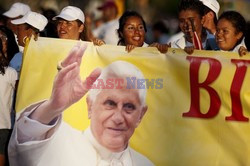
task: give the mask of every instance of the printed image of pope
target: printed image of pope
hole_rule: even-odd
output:
[[[136,88],[127,89],[127,85],[126,78],[131,77],[138,79],[144,79],[142,72],[133,64],[123,61],[116,61],[101,69],[96,69],[83,81],[80,77],[80,67],[83,56],[87,46],[79,43],[73,47],[68,56],[62,61],[58,67],[59,71],[55,78],[51,95],[49,99],[35,103],[24,109],[16,122],[10,142],[9,147],[9,153],[10,165],[15,166],[97,166],[106,166],[110,165],[119,166],[149,166],[154,165],[151,161],[141,154],[132,149],[129,145],[129,141],[131,137],[143,118],[147,110],[146,99],[147,88],[138,89]],[[74,129],[62,120],[62,113],[69,107],[80,99],[87,94],[87,108],[90,125],[85,131],[81,131]],[[94,84],[97,79],[105,81],[109,79],[116,80],[124,79],[123,84],[119,84],[119,88],[98,89],[96,88],[89,89],[88,87]]]

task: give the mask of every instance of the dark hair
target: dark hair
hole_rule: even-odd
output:
[[[202,2],[198,0],[181,0],[179,4],[178,10],[180,14],[181,11],[190,10],[195,11],[201,16],[199,17],[203,17],[205,13],[204,12],[204,6]]]
[[[90,32],[91,34],[89,27],[88,28],[86,20],[83,24],[80,20],[76,20],[79,28],[82,24],[84,27],[84,28],[82,32],[80,34],[79,38],[84,41],[91,41]]]
[[[48,22],[43,31],[40,32],[40,36],[43,37],[58,38],[56,26],[56,22],[53,20],[52,19],[57,15],[55,10],[53,9],[49,9],[41,8],[42,12],[42,16],[43,15],[47,18]]]
[[[138,13],[134,11],[125,11],[121,17],[120,16],[119,23],[119,28],[117,29],[119,40],[117,44],[118,45],[125,45],[125,41],[121,34],[123,33],[123,29],[125,25],[127,20],[128,20],[128,18],[132,17],[136,17],[140,18],[143,24],[145,31],[146,33],[147,31],[146,24],[142,16]]]
[[[6,68],[9,64],[9,63],[6,57],[5,57],[2,49],[3,49],[2,41],[0,37],[0,74],[4,75],[5,73],[5,66]]]
[[[0,15],[0,24],[2,25],[6,25],[7,21],[7,17],[1,14]]]
[[[0,31],[6,35],[7,39],[7,59],[9,63],[10,61],[14,56],[15,54],[19,52],[19,49],[17,44],[16,41],[15,37],[13,32],[5,26],[0,26]]]
[[[225,19],[231,23],[236,30],[236,33],[238,33],[242,32],[243,34],[242,38],[238,41],[241,41],[242,39],[246,34],[246,21],[242,15],[238,12],[234,11],[225,11],[227,12],[223,12],[220,16],[218,20],[218,21],[222,19]]]

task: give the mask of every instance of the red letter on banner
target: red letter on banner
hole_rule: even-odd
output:
[[[234,76],[230,91],[230,93],[232,101],[232,114],[230,117],[226,117],[226,120],[237,121],[248,121],[249,119],[245,117],[244,118],[243,111],[240,96],[240,92],[245,76],[247,68],[248,67],[246,66],[250,64],[250,60],[240,60],[232,59],[231,62],[235,64],[237,68]]]
[[[218,60],[210,58],[197,57],[193,57],[189,56],[187,58],[190,62],[190,73],[189,71],[190,79],[191,100],[191,104],[189,112],[183,113],[184,118],[185,117],[208,118],[212,118],[218,114],[221,105],[221,101],[216,91],[212,88],[209,85],[216,80],[220,73],[221,69],[221,64]],[[200,111],[200,88],[202,88],[206,89],[210,97],[210,106],[208,112],[204,114]],[[206,79],[203,83],[199,83],[199,71],[201,63],[205,61],[208,62],[210,66],[207,78]]]

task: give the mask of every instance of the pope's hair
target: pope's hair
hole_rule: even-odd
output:
[[[105,83],[107,79],[112,78],[122,78],[122,79],[130,77],[134,77],[137,79],[144,79],[143,73],[142,73],[140,69],[139,69],[134,65],[125,61],[116,61],[103,68],[101,74],[98,78],[94,83],[94,84],[98,82],[97,81],[101,79],[101,81],[102,79]],[[141,106],[145,106],[147,89],[145,88],[141,88],[143,89],[138,89],[139,97],[141,104]],[[95,101],[96,98],[101,91],[103,89],[92,88],[94,89],[90,89],[88,96],[90,100]]]

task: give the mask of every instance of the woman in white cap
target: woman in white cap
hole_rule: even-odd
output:
[[[32,35],[36,37],[35,38],[36,40],[39,35],[40,31],[42,31],[45,27],[47,25],[48,21],[45,16],[35,12],[28,12],[25,16],[19,19],[13,20],[11,22],[16,25],[17,25],[17,32],[18,44],[23,47],[25,46],[26,42],[26,41],[30,39]],[[22,52],[18,52],[11,61],[9,65],[13,67],[18,71],[16,72],[20,72],[20,70],[22,63]]]
[[[78,40],[89,41],[93,41],[95,45],[101,45],[105,43],[101,40],[94,38],[90,38],[87,34],[87,30],[85,26],[84,25],[85,21],[85,17],[84,14],[81,9],[78,8],[73,6],[68,6],[64,8],[63,8],[59,15],[55,16],[52,20],[56,20],[57,26],[57,33],[59,37],[59,38],[64,39]]]
[[[17,26],[11,23],[11,20],[15,20],[16,19],[21,18],[30,11],[31,11],[30,7],[26,4],[20,3],[21,2],[17,2],[13,4],[9,10],[3,13],[3,17],[4,15],[7,19],[6,20],[6,25],[9,29],[13,30],[12,31],[15,35],[16,43],[17,41]],[[21,46],[19,46],[19,51],[23,51]]]
[[[18,2],[17,2],[13,4],[9,10],[3,13],[4,16],[7,17],[7,27],[11,29],[13,32],[13,33],[17,34],[17,27],[11,23],[11,20],[17,19],[22,17],[30,11],[31,11],[29,6],[25,4]]]

